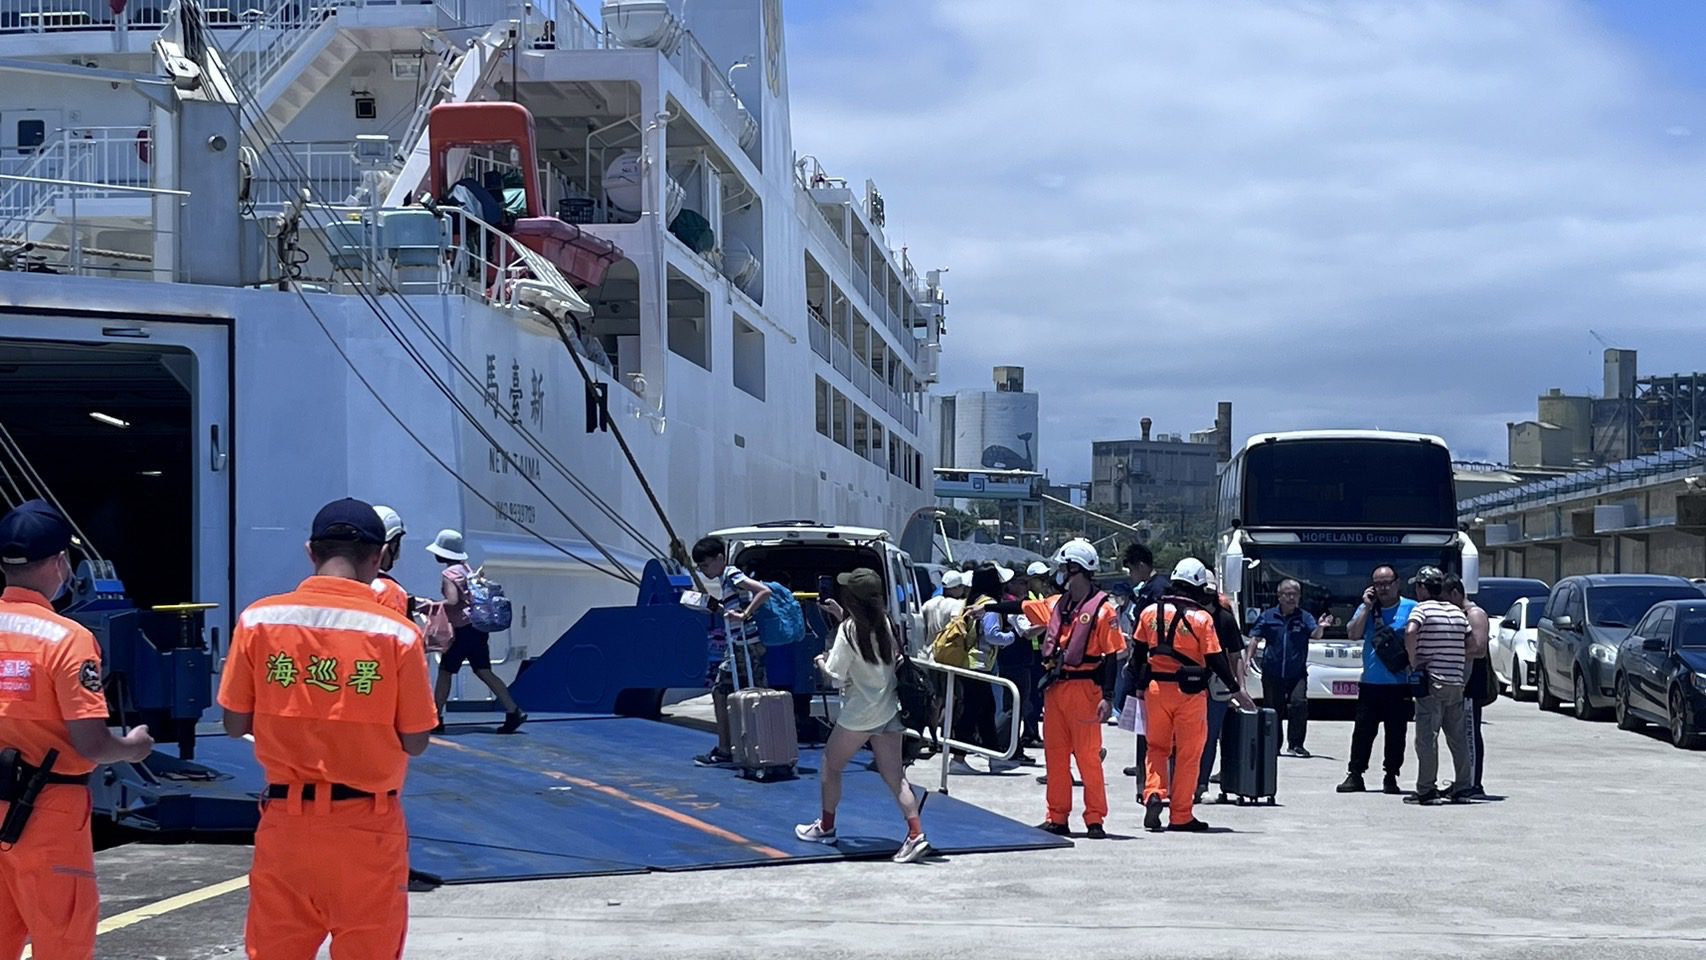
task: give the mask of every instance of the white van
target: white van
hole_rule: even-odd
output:
[[[781,581],[796,593],[816,594],[820,579],[868,566],[884,578],[890,611],[910,652],[929,642],[923,635],[922,601],[910,556],[891,541],[889,533],[878,529],[824,524],[810,521],[782,521],[714,531],[709,535],[725,541],[730,562],[747,575],[766,581]]]

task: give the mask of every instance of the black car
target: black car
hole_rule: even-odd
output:
[[[1657,603],[1668,600],[1701,599],[1699,589],[1681,577],[1655,575],[1597,574],[1563,578],[1553,589],[1537,628],[1538,646],[1536,659],[1537,697],[1541,710],[1556,711],[1566,699],[1573,702],[1575,717],[1595,720],[1614,705],[1613,673],[1619,649],[1632,627]]]
[[[1633,730],[1648,722],[1664,725],[1675,747],[1698,750],[1706,741],[1702,728],[1706,723],[1706,599],[1665,601],[1654,605],[1618,650],[1615,680],[1615,704],[1618,727]]]

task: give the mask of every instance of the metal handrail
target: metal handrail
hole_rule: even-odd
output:
[[[939,792],[947,794],[952,755],[955,750],[979,755],[995,760],[1010,760],[1018,751],[1022,723],[1019,708],[1021,701],[1019,689],[1014,682],[998,675],[951,666],[913,657],[912,662],[921,668],[1007,688],[1013,699],[1013,721],[1009,727],[1009,744],[1004,753],[954,739],[951,735],[956,683],[945,683],[942,717],[943,730],[939,736],[930,739],[941,748],[941,767]],[[920,740],[926,740],[923,734],[909,729],[905,734]]]

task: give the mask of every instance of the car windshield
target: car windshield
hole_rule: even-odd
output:
[[[1629,627],[1638,622],[1653,605],[1661,601],[1676,599],[1698,599],[1699,590],[1690,586],[1640,586],[1590,587],[1586,590],[1589,622],[1595,625],[1611,627]]]
[[[1687,649],[1706,649],[1706,609],[1698,608],[1685,608],[1678,611],[1680,617],[1679,628],[1676,632],[1677,647]]]
[[[1476,604],[1491,615],[1496,611],[1510,611],[1516,601],[1525,597],[1538,600],[1541,607],[1550,592],[1541,585],[1528,583],[1510,584],[1488,584],[1483,582],[1478,593],[1472,598]]]
[[[1277,606],[1277,587],[1285,579],[1296,579],[1302,586],[1301,607],[1315,615],[1330,611],[1338,620],[1338,625],[1325,630],[1328,638],[1344,638],[1344,625],[1354,613],[1377,565],[1388,565],[1396,568],[1403,597],[1413,597],[1415,588],[1407,582],[1424,565],[1444,565],[1451,551],[1392,547],[1334,547],[1261,547],[1260,561],[1251,568],[1242,600],[1247,618],[1252,618],[1250,611]]]

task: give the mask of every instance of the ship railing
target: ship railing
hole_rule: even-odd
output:
[[[42,218],[64,191],[55,181],[77,183],[84,198],[92,198],[103,186],[118,190],[151,184],[151,130],[134,126],[114,127],[82,127],[60,130],[34,153],[29,162],[8,173],[14,178],[0,185],[0,233],[13,236],[17,222]]]
[[[178,281],[180,270],[158,266],[152,251],[164,240],[170,247],[179,210],[189,191],[39,177],[20,177],[0,173],[0,185],[11,186],[24,181],[52,194],[55,202],[46,209],[25,217],[15,218],[0,229],[0,270],[80,276],[123,277],[169,282]],[[147,212],[138,223],[115,227],[109,201],[116,196],[148,201]],[[134,241],[146,238],[145,248]]]
[[[862,360],[854,365],[852,373],[852,380],[855,386],[868,397],[871,395],[871,370]]]
[[[936,745],[941,760],[939,790],[943,794],[949,793],[949,777],[952,758],[955,753],[968,753],[986,757],[992,762],[1009,760],[1019,751],[1019,738],[1022,725],[1019,719],[1020,692],[1014,681],[990,673],[945,665],[921,658],[914,658],[912,662],[922,669],[944,675],[937,688],[943,691],[941,727],[922,733],[908,729],[904,735]],[[969,683],[983,683],[1006,695],[1008,708],[1014,719],[1008,726],[1008,734],[1005,750],[953,739],[952,734],[957,688]]]
[[[267,145],[255,167],[256,177],[251,188],[251,202],[260,207],[271,207],[287,204],[295,198],[303,187],[309,188],[314,202],[338,204],[349,202],[361,185],[362,176],[353,154],[353,144],[347,141],[286,141]]]
[[[164,24],[169,3],[158,0],[133,0],[121,11],[114,13],[108,0],[0,0],[0,34],[90,31],[109,31],[122,27],[158,27]],[[234,27],[242,25],[240,19],[228,9],[207,9],[206,24],[211,27]]]
[[[703,48],[690,31],[684,31],[679,42],[667,57],[688,84],[710,108],[744,150],[748,147],[757,131],[756,122],[752,116],[742,105],[725,72],[728,68],[720,67]]]
[[[285,0],[246,14],[244,30],[227,49],[229,69],[238,88],[257,93],[323,23],[335,15],[339,7],[361,5],[357,0]]]
[[[852,363],[851,347],[839,338],[834,338],[832,346],[832,366],[846,378],[851,379]]]
[[[831,338],[831,332],[827,321],[818,308],[807,306],[810,317],[809,329],[811,346],[815,353],[826,361],[831,361],[832,357],[830,344]]]

